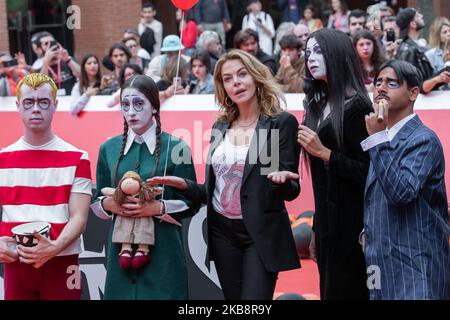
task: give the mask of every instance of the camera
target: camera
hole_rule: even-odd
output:
[[[53,49],[52,49],[53,47],[58,46],[58,45],[57,41],[54,40],[50,42],[49,49],[53,50],[54,51],[58,49],[59,48]]]
[[[17,59],[13,59],[8,61],[3,61],[2,64],[2,66],[6,68],[9,67],[13,67],[18,65],[18,63]]]
[[[386,34],[386,38],[387,42],[395,42],[396,38],[396,35],[394,30],[387,30]]]

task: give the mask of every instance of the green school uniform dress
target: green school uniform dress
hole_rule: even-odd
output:
[[[180,226],[155,219],[155,245],[150,248],[151,261],[140,270],[125,270],[119,267],[118,256],[122,244],[111,243],[114,220],[113,218],[108,238],[107,271],[104,299],[125,299],[129,300],[152,299],[188,299],[187,269]],[[151,154],[145,143],[140,144],[134,141],[127,153],[120,162],[116,179],[113,183],[112,175],[120,152],[122,141],[122,134],[103,143],[100,148],[96,174],[97,188],[97,197],[102,195],[100,190],[105,187],[115,187],[114,183],[118,182],[125,172],[131,170],[137,172],[143,180],[150,178],[153,173],[155,164],[155,155]],[[190,150],[185,142],[162,131],[160,157],[157,168],[156,175],[163,176],[167,156],[168,158],[166,175],[172,175],[195,180],[196,178]],[[198,210],[186,199],[170,187],[165,187],[164,200],[182,200],[189,209],[171,214],[172,217],[179,221],[184,218],[194,215]],[[169,143],[169,151],[167,155],[168,141]]]

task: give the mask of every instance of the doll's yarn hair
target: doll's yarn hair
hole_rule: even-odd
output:
[[[121,88],[120,98],[122,99],[122,94],[125,88],[133,88],[143,93],[150,102],[155,113],[153,115],[156,122],[156,142],[154,156],[155,154],[155,167],[152,176],[155,176],[160,156],[161,142],[161,133],[160,108],[159,91],[157,85],[150,77],[143,75],[136,75],[125,81]],[[118,186],[116,183],[117,179],[118,170],[120,162],[124,156],[124,152],[128,136],[128,124],[124,117],[124,130],[122,136],[122,142],[119,156],[112,174],[112,179],[113,185]]]
[[[124,203],[126,199],[126,197],[131,195],[122,192],[121,185],[125,179],[129,179],[130,178],[135,180],[139,183],[140,187],[138,194],[138,197],[141,203],[142,202],[153,200],[158,194],[157,189],[156,189],[142,181],[141,177],[135,172],[131,171],[127,171],[118,183],[113,196],[114,200],[120,205]]]

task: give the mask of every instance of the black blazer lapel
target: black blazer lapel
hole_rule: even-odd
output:
[[[244,168],[242,183],[243,186],[254,166],[258,161],[260,154],[266,147],[268,138],[270,137],[270,128],[271,120],[260,115],[254,134],[251,141]]]
[[[210,147],[207,160],[205,174],[205,181],[207,184],[207,192],[210,193],[214,191],[215,183],[215,177],[213,172],[212,161],[212,156],[217,147],[222,141],[224,137],[227,128],[229,128],[230,124],[225,122],[216,122],[215,126],[214,124],[211,140]]]

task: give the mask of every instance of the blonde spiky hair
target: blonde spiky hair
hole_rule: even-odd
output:
[[[51,87],[52,92],[53,100],[56,100],[57,92],[57,87],[54,81],[48,76],[44,74],[40,73],[31,73],[26,76],[21,80],[20,81],[17,86],[17,100],[20,101],[21,89],[22,85],[26,85],[34,89],[36,89],[46,83],[49,83]]]

